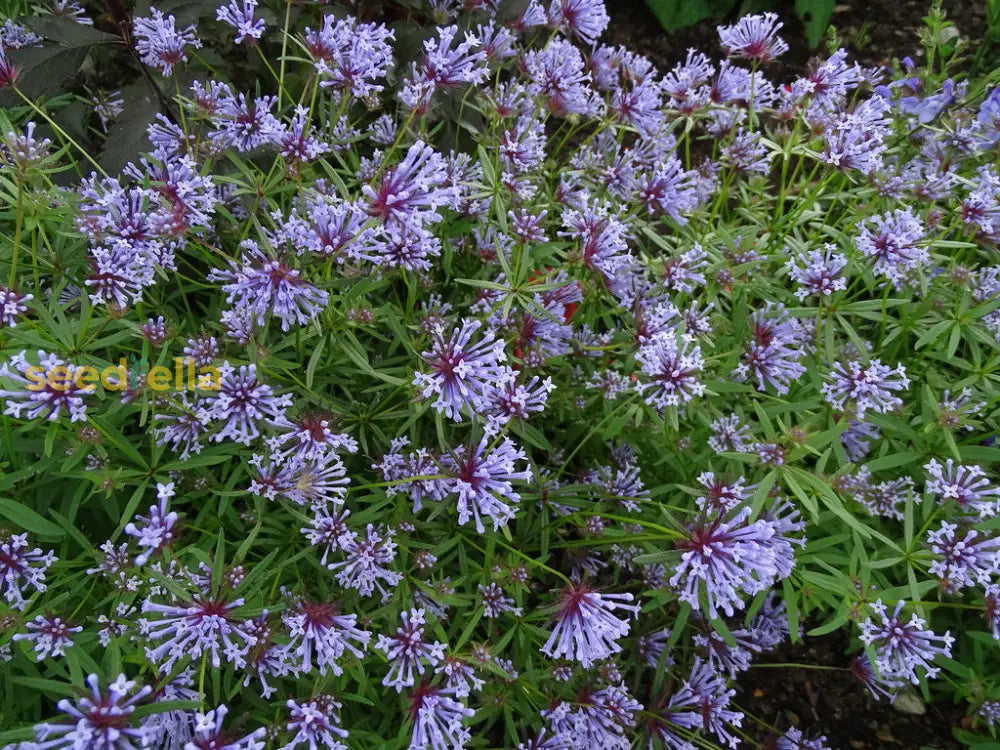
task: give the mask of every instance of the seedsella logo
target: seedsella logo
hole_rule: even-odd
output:
[[[118,365],[110,365],[100,370],[92,366],[60,365],[49,367],[37,365],[28,368],[24,376],[30,381],[26,388],[32,391],[54,390],[59,391],[94,391],[99,386],[109,391],[136,391],[144,387],[157,392],[191,390],[218,391],[221,387],[221,371],[212,365],[196,368],[192,358],[174,358],[174,369],[159,364],[150,368],[146,357],[136,359],[131,356],[127,359],[120,357]]]

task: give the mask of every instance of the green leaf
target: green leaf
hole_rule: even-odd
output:
[[[51,694],[66,697],[75,697],[78,693],[72,685],[54,680],[40,678],[26,677],[19,676],[10,678],[14,684],[21,685],[47,694]]]
[[[813,49],[819,44],[830,23],[833,11],[835,0],[796,0],[794,8],[805,26],[808,45]]]
[[[0,514],[16,524],[24,530],[45,538],[54,539],[62,538],[66,534],[58,525],[46,519],[33,510],[19,502],[5,498],[0,498]]]
[[[646,4],[657,18],[664,29],[672,30],[691,26],[707,18],[724,15],[733,9],[736,5],[736,0],[646,0]]]
[[[307,388],[312,389],[316,369],[321,359],[326,341],[328,337],[324,335],[316,346],[309,358],[306,370],[305,382]]]

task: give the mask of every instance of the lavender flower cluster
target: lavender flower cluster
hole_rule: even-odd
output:
[[[908,60],[900,70],[861,67],[838,49],[787,83],[773,73],[787,46],[776,14],[749,15],[718,29],[722,60],[696,50],[667,72],[632,51],[600,42],[609,20],[603,0],[430,0],[412,12],[430,24],[414,46],[410,29],[303,5],[231,0],[197,23],[154,8],[128,28],[134,59],[171,102],[148,126],[150,148],[112,175],[32,100],[0,147],[13,209],[4,213],[0,320],[0,694],[38,688],[0,704],[6,750],[210,750],[515,747],[521,750],[736,747],[754,730],[737,683],[756,661],[843,626],[852,630],[842,665],[872,700],[893,700],[948,673],[982,732],[1000,716],[1000,482],[996,479],[1000,357],[1000,89],[979,91]],[[51,43],[12,19],[0,31],[0,84],[19,93],[17,50]],[[258,84],[242,89],[219,73],[227,46],[262,64]],[[781,727],[779,749],[828,748],[822,727]],[[92,102],[98,136],[125,111],[120,92],[101,92]],[[177,381],[164,390],[136,363],[177,365]],[[92,25],[81,4],[56,1],[51,12]],[[90,382],[80,374],[98,366],[116,373]]]

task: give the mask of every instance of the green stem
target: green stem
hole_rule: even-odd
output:
[[[104,169],[91,157],[87,150],[82,147],[60,126],[43,110],[22,92],[17,86],[11,87],[31,109],[45,120],[48,125],[58,134],[60,138],[78,150],[102,176],[108,176]]]
[[[285,5],[285,15],[283,25],[282,45],[281,56],[279,63],[279,67],[278,82],[279,86],[278,97],[278,109],[280,112],[281,102],[281,95],[284,90],[285,67],[287,52],[287,45],[289,36],[288,31],[290,20],[291,4],[291,0],[286,0]],[[293,98],[289,96],[290,101]]]
[[[24,211],[23,202],[23,183],[18,179],[17,188],[17,208],[15,230],[9,279],[9,288],[14,289],[16,278],[19,252],[20,248],[23,223],[23,215]]]

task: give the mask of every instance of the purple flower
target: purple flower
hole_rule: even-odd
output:
[[[373,235],[363,249],[362,257],[378,266],[391,269],[404,269],[409,271],[424,272],[429,271],[432,267],[431,259],[441,255],[441,245],[440,240],[425,230],[408,227],[387,226],[383,231]]]
[[[50,155],[51,140],[47,138],[36,138],[34,135],[37,124],[33,121],[28,121],[25,126],[24,133],[8,131],[4,134],[0,134],[0,163],[23,171],[36,166],[40,166]],[[2,43],[0,45],[0,76],[3,75]]]
[[[897,288],[905,284],[910,273],[924,266],[929,260],[928,249],[919,244],[927,234],[919,218],[914,215],[911,206],[871,217],[858,223],[860,233],[855,239],[856,246],[872,263],[873,272],[886,276]]]
[[[0,47],[0,88],[9,87],[15,85],[21,74],[21,69],[9,60],[2,47]]]
[[[704,487],[704,495],[697,497],[695,501],[699,510],[715,513],[726,513],[749,499],[756,485],[746,485],[746,479],[741,476],[731,483],[716,477],[715,472],[703,472],[697,478],[698,482]]]
[[[140,327],[140,332],[145,339],[154,347],[159,347],[163,345],[167,338],[167,328],[163,316],[159,316],[156,318],[148,318],[145,324]]]
[[[92,248],[91,253],[92,273],[85,279],[85,285],[91,290],[90,299],[95,304],[107,304],[123,310],[130,304],[141,301],[143,290],[154,283],[154,276],[158,262],[156,257],[149,252],[150,247],[134,246],[125,241],[116,239],[111,242],[110,247],[104,246]]]
[[[864,465],[852,476],[845,476],[840,479],[843,489],[873,515],[903,520],[904,516],[900,506],[904,505],[913,486],[913,480],[908,476],[878,483],[873,482],[870,470]]]
[[[459,698],[465,698],[469,696],[472,690],[482,690],[485,684],[484,680],[477,677],[471,665],[454,656],[449,656],[435,668],[435,674],[445,674],[447,688],[454,690],[454,695]]]
[[[487,586],[479,585],[478,590],[484,609],[484,616],[488,618],[497,618],[504,612],[510,612],[519,618],[522,614],[522,608],[516,607],[513,599],[506,596],[502,587],[495,582],[490,582]]]
[[[486,24],[477,24],[475,35],[480,41],[482,49],[488,60],[494,63],[517,55],[517,41],[516,36],[509,28],[502,26],[491,20]]]
[[[354,18],[338,18],[332,15],[324,15],[322,27],[317,32],[307,27],[305,31],[305,44],[320,77],[320,86],[361,99],[375,98],[385,87],[377,81],[384,78],[392,62],[392,48],[389,42],[394,39],[394,33],[381,24],[360,23]]]
[[[50,615],[39,615],[25,625],[29,633],[17,633],[12,638],[14,642],[24,640],[31,642],[37,661],[41,661],[46,658],[64,656],[65,649],[73,646],[72,634],[83,632],[83,626],[73,626],[66,622],[61,617]]]
[[[733,689],[727,689],[725,678],[700,659],[696,659],[689,678],[671,698],[665,707],[653,710],[654,717],[649,722],[650,734],[659,738],[664,745],[672,750],[690,750],[693,746],[687,738],[700,730],[713,733],[719,740],[735,749],[740,741],[730,730],[730,726],[741,727],[743,714],[729,708],[732,698],[737,692]],[[676,728],[682,728],[684,732],[678,732]]]
[[[391,592],[402,580],[403,576],[387,567],[395,560],[396,545],[393,541],[391,531],[376,527],[372,524],[368,524],[364,535],[348,534],[341,537],[340,544],[346,558],[344,562],[327,564],[328,569],[338,572],[337,579],[341,586],[356,589],[363,597],[371,596],[377,587],[385,601],[391,596]]]
[[[186,343],[183,349],[183,353],[192,359],[195,365],[201,367],[209,365],[218,357],[220,352],[217,340],[211,336],[201,336],[187,339]]]
[[[864,100],[853,111],[845,110],[838,112],[833,118],[823,117],[819,122],[825,131],[826,139],[821,159],[844,172],[855,169],[866,175],[872,175],[881,170],[883,165],[883,156],[887,148],[886,139],[891,131],[892,120],[889,114],[892,106],[883,98],[876,95]]]
[[[954,431],[964,428],[968,433],[974,430],[973,426],[967,422],[974,419],[981,413],[986,404],[975,400],[975,390],[965,387],[958,395],[953,397],[950,390],[946,388],[937,407],[937,423],[944,428]]]
[[[0,397],[7,403],[3,414],[30,419],[44,418],[50,421],[57,421],[64,410],[73,422],[86,420],[86,406],[84,398],[93,394],[95,386],[92,382],[84,384],[77,376],[77,367],[52,354],[38,350],[38,365],[31,365],[25,357],[24,351],[12,356],[9,361],[0,366],[0,377],[5,377],[22,387],[16,389],[0,390]]]
[[[1000,701],[992,700],[987,700],[982,703],[976,713],[976,717],[984,721],[992,726],[1000,720]]]
[[[320,453],[309,459],[300,453],[287,452],[283,454],[272,454],[267,463],[262,455],[255,455],[247,462],[257,470],[249,488],[254,494],[272,500],[281,495],[300,505],[310,505],[314,507],[343,504],[349,482],[344,465],[335,453],[326,454]]]
[[[855,89],[863,80],[862,72],[858,64],[848,65],[846,61],[847,53],[845,49],[838,49],[831,56],[816,67],[807,77],[808,89],[815,101],[825,105],[837,105],[843,102],[851,90]]]
[[[223,595],[213,596],[204,592],[173,604],[161,604],[149,599],[143,601],[142,612],[147,615],[138,621],[140,632],[152,643],[161,642],[145,649],[146,657],[157,665],[161,674],[169,674],[177,662],[188,657],[196,662],[204,654],[215,669],[221,668],[224,658],[226,663],[238,668],[245,665],[248,652],[256,642],[256,637],[250,633],[247,622],[236,618],[233,612],[245,603],[242,598],[231,599]]]
[[[788,314],[783,307],[769,305],[764,309],[755,311],[752,317],[752,330],[753,338],[735,371],[736,378],[745,379],[752,373],[756,377],[759,390],[764,391],[770,385],[780,394],[788,393],[790,383],[805,374],[805,368],[800,362],[805,353],[800,346],[803,336],[803,329],[800,322]]]
[[[660,334],[643,344],[635,357],[643,372],[651,381],[640,384],[639,389],[645,396],[646,403],[662,411],[669,406],[681,406],[704,393],[705,387],[698,377],[705,366],[700,347],[683,340],[679,341],[674,334]]]
[[[898,680],[888,680],[876,674],[866,653],[862,652],[852,658],[850,666],[851,676],[868,690],[875,700],[879,700],[883,696],[893,700],[893,696],[887,688],[894,690],[905,684]]]
[[[33,299],[33,294],[21,294],[0,284],[0,328],[7,327],[16,327],[18,318],[24,315],[27,311],[28,307],[25,303]]]
[[[341,548],[342,541],[353,539],[354,535],[347,525],[347,518],[350,514],[349,510],[332,510],[324,505],[318,505],[311,508],[312,515],[309,522],[309,527],[300,528],[300,531],[314,547],[321,547],[323,551],[320,563],[326,565],[329,554]]]
[[[700,107],[703,103],[700,91],[716,71],[710,59],[703,53],[693,48],[689,48],[684,62],[678,64],[664,76],[661,85],[665,94],[672,98],[671,105],[681,111],[690,112]]]
[[[514,419],[526,420],[531,414],[544,411],[548,396],[555,387],[550,378],[541,379],[533,375],[527,384],[517,379],[511,371],[509,376],[490,394],[493,402],[488,415],[491,428],[499,428]]]
[[[292,324],[305,325],[316,317],[328,304],[328,293],[314,286],[301,277],[300,273],[281,261],[268,258],[253,241],[248,240],[243,243],[246,254],[239,263],[230,260],[230,270],[212,270],[208,276],[209,280],[228,282],[221,287],[229,304],[253,317],[258,325],[265,325],[268,315],[272,314],[280,318],[282,331],[288,331]]]
[[[452,199],[452,191],[443,187],[448,177],[445,159],[421,140],[410,146],[402,162],[398,164],[384,167],[377,185],[364,185],[361,190],[368,200],[368,213],[387,224],[401,225],[412,228],[440,221],[442,217],[438,209],[449,204]]]
[[[618,120],[635,128],[643,137],[656,138],[664,124],[662,89],[657,82],[648,79],[630,88],[618,87],[613,92],[610,107],[611,114]]]
[[[57,17],[66,18],[82,25],[89,26],[93,26],[93,21],[85,15],[85,11],[76,0],[52,0],[48,12]]]
[[[702,591],[708,606],[708,616],[715,618],[720,608],[729,616],[745,605],[744,598],[768,589],[778,580],[787,576],[795,562],[790,547],[771,521],[759,519],[750,523],[751,508],[744,507],[733,515],[711,514],[696,521],[688,530],[686,538],[676,543],[682,551],[680,562],[668,584],[677,591],[680,599],[697,611],[701,611]]]
[[[806,739],[799,729],[793,727],[788,729],[784,735],[777,740],[776,750],[832,750],[826,743],[826,736],[822,736],[812,739]]]
[[[358,616],[339,614],[335,605],[324,602],[297,601],[294,606],[282,615],[282,621],[288,632],[290,639],[286,649],[286,656],[298,658],[297,670],[308,673],[317,667],[320,675],[326,675],[328,670],[336,677],[344,672],[338,662],[346,651],[361,659],[372,634],[356,627]]]
[[[828,403],[837,410],[844,410],[848,403],[853,403],[858,420],[862,420],[869,409],[882,414],[903,407],[903,400],[893,393],[907,389],[910,382],[906,376],[904,367],[900,364],[894,369],[875,359],[866,365],[856,360],[846,362],[839,361],[834,364],[822,391]]]
[[[698,288],[706,284],[706,278],[703,272],[709,263],[709,256],[697,242],[693,247],[686,251],[676,258],[670,258],[664,261],[663,281],[664,285],[678,292],[685,293],[693,293]]]
[[[515,211],[508,211],[508,217],[511,223],[510,232],[524,244],[546,242],[547,238],[543,224],[548,212],[544,210],[537,214],[533,214],[524,207]]]
[[[720,418],[711,423],[712,435],[708,440],[708,444],[716,454],[727,452],[736,452],[740,453],[749,452],[751,437],[748,426],[742,424],[740,417],[734,413]]]
[[[263,610],[260,616],[246,623],[247,632],[256,640],[248,655],[242,685],[246,688],[255,677],[259,681],[262,698],[269,699],[277,689],[268,683],[268,677],[298,675],[297,668],[288,662],[289,651],[284,645],[275,644],[273,628],[268,622],[268,610]]]
[[[513,28],[519,32],[524,32],[529,29],[546,23],[546,15],[544,10],[540,4],[540,0],[529,0],[526,8],[512,23]]]
[[[573,750],[574,746],[571,735],[560,733],[546,737],[547,731],[543,728],[538,734],[530,739],[525,743],[520,743],[515,750]]]
[[[309,109],[298,105],[289,125],[279,124],[274,133],[272,139],[282,156],[288,164],[290,170],[295,170],[303,164],[314,160],[330,150],[330,145],[312,134],[312,127],[309,120]]]
[[[633,463],[627,462],[622,465],[614,467],[609,466],[603,467],[595,473],[593,479],[604,499],[617,501],[627,511],[633,513],[640,512],[639,501],[644,501],[648,499],[650,493],[645,487],[640,475],[640,467]]]
[[[741,109],[749,108],[752,98],[755,110],[765,108],[772,104],[775,98],[775,87],[759,70],[755,73],[742,67],[736,66],[726,60],[721,63],[716,76],[707,87],[707,91],[703,92],[706,98],[713,103],[723,105],[734,105]],[[730,117],[740,120],[744,114],[734,111]]]
[[[668,628],[664,628],[658,631],[639,637],[638,642],[638,651],[647,666],[653,669],[657,669],[661,666],[671,666],[676,662],[668,651],[664,659],[667,642],[671,638],[672,631]]]
[[[588,45],[593,45],[606,29],[610,20],[605,8],[604,0],[552,0],[548,10],[548,23],[561,31],[575,35]]]
[[[244,93],[233,94],[226,85],[213,114],[212,122],[216,129],[210,132],[209,136],[220,149],[233,147],[243,153],[266,145],[275,144],[285,130],[272,111],[278,99],[273,96],[265,96],[248,99]]]
[[[437,28],[437,38],[424,41],[425,58],[419,74],[424,80],[432,82],[437,87],[455,87],[462,83],[476,84],[482,82],[489,72],[485,64],[486,60],[485,52],[480,49],[480,42],[471,32],[465,32],[464,39],[458,41],[459,28],[453,25]]]
[[[287,700],[286,705],[289,710],[286,729],[294,735],[291,740],[278,750],[293,750],[301,745],[307,745],[310,750],[347,750],[347,746],[339,740],[348,737],[348,732],[340,727],[339,711],[341,703],[326,695],[318,697],[307,703],[300,703],[292,699]]]
[[[409,711],[413,719],[413,730],[408,750],[461,750],[472,738],[470,732],[462,726],[462,721],[475,715],[475,711],[468,708],[450,696],[456,694],[453,688],[436,688],[424,683],[411,694]]]
[[[499,151],[500,163],[504,170],[516,174],[524,174],[540,166],[545,158],[546,135],[543,120],[523,114],[500,134]]]
[[[684,169],[680,160],[671,154],[655,164],[651,172],[644,176],[639,187],[639,197],[651,215],[667,214],[680,225],[688,223],[686,216],[697,208],[699,201],[694,181],[694,173]]]
[[[786,266],[790,276],[799,285],[795,292],[796,297],[802,300],[811,295],[828,297],[836,291],[846,289],[847,282],[842,273],[847,264],[847,259],[845,255],[834,252],[835,246],[830,243],[825,243],[823,251],[815,250],[793,256],[787,261]]]
[[[630,746],[625,734],[626,728],[635,727],[636,715],[644,707],[628,693],[624,685],[612,685],[601,689],[581,694],[571,703],[561,700],[551,708],[541,712],[553,732],[558,736],[569,738],[571,749],[582,750],[593,748],[624,748]]]
[[[990,538],[981,538],[981,533],[974,529],[965,530],[964,536],[956,533],[959,525],[942,522],[940,529],[928,532],[928,544],[936,557],[927,572],[938,577],[948,593],[954,593],[963,588],[978,585],[988,586],[1000,571],[1000,539]]]
[[[198,410],[197,416],[203,423],[223,422],[222,429],[212,437],[217,443],[228,438],[247,446],[261,434],[260,425],[286,425],[285,410],[291,403],[291,395],[276,396],[272,388],[258,379],[255,364],[241,365],[238,369],[226,362],[219,368],[221,378],[216,396]]]
[[[244,310],[238,309],[233,310],[225,310],[222,312],[220,322],[226,330],[226,335],[240,344],[245,346],[255,336],[255,330],[252,316]]]
[[[764,651],[771,651],[786,641],[789,635],[789,625],[786,606],[784,601],[780,600],[776,591],[771,591],[764,600],[764,604],[750,623],[750,633],[755,643]]]
[[[849,427],[840,435],[840,440],[850,461],[857,462],[867,456],[871,449],[872,441],[880,440],[881,436],[879,428],[873,424],[852,419],[849,423]]]
[[[285,235],[298,254],[310,252],[324,258],[334,257],[339,265],[347,261],[361,258],[360,247],[367,239],[370,233],[365,228],[367,217],[364,209],[354,203],[342,201],[333,197],[318,194],[305,199],[305,207],[300,214],[298,208],[293,209],[283,230]]]
[[[192,453],[199,454],[202,448],[201,437],[208,432],[207,417],[201,417],[202,407],[198,401],[192,402],[187,393],[181,393],[166,406],[174,411],[170,413],[153,413],[153,422],[163,422],[166,426],[156,426],[153,431],[157,445],[169,445],[174,452],[179,452],[179,457],[182,461]]]
[[[158,504],[150,507],[147,517],[137,515],[138,525],[133,522],[128,523],[124,529],[125,533],[137,538],[139,546],[145,551],[135,558],[135,564],[139,566],[145,565],[151,557],[169,546],[174,540],[174,529],[179,515],[175,512],[168,512],[168,502],[173,493],[171,482],[169,491],[164,484],[158,484]]]
[[[518,471],[517,462],[526,460],[526,454],[507,437],[494,446],[489,437],[484,435],[478,445],[465,445],[453,453],[442,456],[440,461],[441,471],[448,477],[441,481],[441,487],[447,495],[455,494],[459,525],[463,525],[474,519],[477,532],[484,533],[483,516],[492,519],[494,531],[505,525],[515,517],[515,511],[511,506],[519,503],[520,495],[513,490],[512,481],[531,481],[531,470],[527,467]]]
[[[745,628],[741,628],[730,631],[736,645],[729,645],[716,631],[711,631],[706,635],[696,634],[692,637],[695,645],[705,650],[709,666],[714,670],[727,673],[734,680],[738,674],[750,668],[754,656],[763,650],[762,645],[756,641],[756,633]]]
[[[1000,506],[1000,487],[992,485],[984,470],[978,465],[956,465],[953,459],[948,458],[943,465],[935,459],[931,459],[924,467],[928,474],[926,492],[935,496],[941,501],[954,500],[962,508],[972,510],[981,518],[993,517]]]
[[[199,49],[202,45],[196,35],[194,25],[178,31],[175,24],[175,19],[173,15],[166,16],[154,7],[150,9],[151,17],[134,19],[135,46],[142,63],[156,68],[165,76],[171,75],[176,64],[188,61],[186,47],[191,46]]]
[[[380,635],[376,647],[383,652],[390,663],[390,670],[382,681],[383,685],[396,688],[397,692],[402,692],[403,688],[413,686],[415,682],[414,671],[420,675],[424,675],[426,668],[425,664],[435,666],[445,658],[445,644],[436,641],[432,643],[427,642],[424,637],[425,609],[413,609],[401,613],[402,626],[392,636]]]
[[[264,20],[255,18],[255,13],[257,6],[257,0],[230,0],[229,4],[221,6],[217,9],[216,19],[225,23],[233,28],[236,33],[233,43],[240,44],[245,43],[251,45],[256,43],[261,37],[265,28]]]
[[[466,319],[446,337],[441,330],[432,332],[432,348],[420,354],[431,372],[414,374],[413,384],[421,388],[422,398],[437,397],[431,406],[455,421],[461,421],[463,408],[475,413],[488,411],[491,406],[494,388],[509,379],[507,370],[500,364],[506,360],[503,341],[495,339],[493,334],[487,330],[479,342],[472,343],[473,336],[482,326],[480,321]]]
[[[523,66],[529,80],[527,88],[529,94],[544,103],[545,107],[555,116],[564,117],[571,114],[592,115],[597,113],[599,105],[590,86],[590,76],[586,71],[585,62],[579,50],[571,42],[561,39],[553,39],[541,50],[526,52],[523,58]]]
[[[146,746],[149,740],[148,731],[144,726],[134,727],[132,715],[137,705],[153,691],[148,685],[135,690],[137,682],[128,680],[123,674],[108,686],[106,693],[101,691],[98,676],[92,673],[85,679],[91,693],[80,698],[75,703],[66,698],[57,702],[58,709],[68,716],[67,720],[37,724],[34,729],[36,740],[34,746],[48,750],[132,750]]]
[[[634,260],[629,252],[627,243],[628,231],[625,225],[613,216],[609,205],[596,202],[584,206],[582,210],[568,208],[563,211],[562,222],[565,231],[558,232],[560,236],[571,238],[580,242],[579,254],[585,266],[600,273],[607,278],[613,278],[621,270],[632,265]]]
[[[753,131],[747,132],[741,127],[730,141],[722,148],[722,155],[727,165],[737,172],[747,174],[752,173],[767,174],[770,170],[770,165],[775,155],[761,141],[760,133]]]
[[[1000,179],[990,167],[983,166],[979,169],[978,178],[973,188],[962,202],[961,215],[964,223],[974,225],[984,237],[1000,245]]]
[[[184,745],[184,750],[263,750],[265,744],[266,729],[262,727],[241,738],[233,737],[221,727],[229,709],[224,704],[206,713],[195,712],[194,734],[191,740]]]
[[[448,490],[441,481],[447,477],[440,473],[436,459],[424,448],[405,455],[401,451],[410,444],[407,437],[393,439],[390,452],[384,455],[381,462],[373,465],[387,484],[386,491],[387,497],[392,497],[401,492],[407,492],[413,501],[413,513],[419,512],[425,498],[440,502],[446,495]]]
[[[9,605],[17,610],[23,610],[27,604],[25,593],[31,590],[41,593],[46,590],[45,579],[47,570],[57,559],[52,551],[44,552],[39,548],[29,549],[28,534],[24,533],[19,535],[15,534],[6,539],[0,539],[0,593]]]
[[[29,47],[36,47],[41,46],[44,41],[42,37],[28,30],[25,26],[15,23],[12,19],[8,18],[0,28],[0,46],[10,49],[21,49]]]
[[[1000,138],[1000,87],[994,87],[980,105],[976,118],[982,138],[981,147],[986,148],[995,145]]]
[[[776,33],[783,25],[774,12],[761,14],[742,16],[735,25],[717,27],[722,46],[730,56],[754,60],[765,64],[788,51],[789,47]]]
[[[111,541],[107,541],[99,547],[103,554],[103,559],[97,566],[86,571],[88,575],[103,574],[116,590],[126,592],[137,592],[139,584],[139,579],[128,574],[127,569],[131,567],[132,561],[128,553],[128,542],[123,542],[116,548]]]
[[[637,617],[640,606],[625,603],[633,601],[632,594],[602,594],[585,585],[567,587],[561,594],[561,601],[555,616],[555,624],[549,637],[540,650],[552,659],[567,658],[576,659],[585,669],[595,662],[620,652],[622,647],[616,641],[630,633],[630,624],[613,613],[617,609],[627,610]]]
[[[944,109],[955,101],[957,97],[964,97],[965,87],[961,84],[956,88],[953,78],[948,78],[943,83],[940,89],[935,93],[924,97],[917,95],[904,96],[899,99],[898,106],[901,112],[916,116],[921,124],[931,123]]]
[[[947,631],[943,637],[925,629],[926,621],[914,613],[908,622],[899,617],[906,602],[900,600],[891,616],[880,599],[872,607],[878,621],[870,617],[861,624],[861,641],[867,646],[871,646],[875,653],[875,664],[884,679],[895,680],[907,680],[916,686],[920,680],[916,670],[921,668],[929,680],[935,678],[940,670],[930,663],[938,654],[950,658],[954,640]]]

